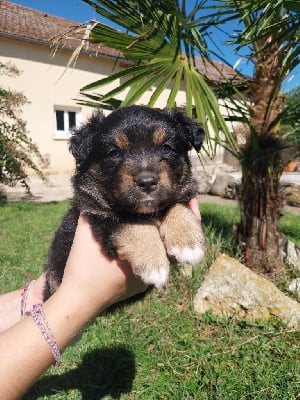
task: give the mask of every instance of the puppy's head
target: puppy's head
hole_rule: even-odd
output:
[[[188,152],[192,147],[199,151],[204,137],[204,132],[196,121],[177,111],[162,112],[143,106],[131,106],[118,109],[106,117],[100,112],[94,115],[85,126],[77,130],[71,138],[70,149],[76,161],[77,167],[77,174],[88,174],[95,184],[91,194],[96,199],[101,196],[113,210],[120,213],[143,214],[158,213],[173,203],[184,199],[191,190],[192,182],[190,164],[188,158]]]

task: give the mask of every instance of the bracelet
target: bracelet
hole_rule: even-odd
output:
[[[42,304],[34,304],[32,310],[25,312],[26,317],[27,316],[31,316],[34,320],[37,326],[47,342],[49,346],[55,361],[53,365],[58,366],[60,365],[60,360],[61,356],[60,351],[54,337],[42,308]]]
[[[35,281],[36,280],[32,280],[32,281],[27,283],[23,288],[21,296],[21,319],[24,319],[26,315],[26,308],[28,296],[30,291],[31,287]]]

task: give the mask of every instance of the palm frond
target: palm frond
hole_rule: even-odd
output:
[[[101,43],[120,51],[120,57],[128,60],[132,60],[135,64],[86,86],[81,90],[81,95],[87,95],[88,101],[91,102],[90,91],[94,99],[98,98],[99,106],[107,106],[106,102],[110,100],[119,101],[121,105],[128,105],[140,101],[146,91],[152,91],[147,101],[148,106],[155,106],[163,93],[170,92],[165,101],[165,106],[173,107],[177,104],[180,90],[185,84],[186,111],[190,116],[195,112],[207,133],[206,137],[209,142],[209,127],[214,130],[215,140],[220,143],[220,131],[224,134],[233,145],[234,141],[220,112],[217,100],[207,84],[206,79],[195,66],[196,57],[202,56],[209,60],[204,27],[207,22],[205,15],[199,15],[206,1],[195,2],[195,6],[186,13],[186,2],[177,0],[163,0],[155,2],[148,0],[141,2],[126,0],[83,0],[94,7],[97,12],[117,25],[120,29],[105,24],[100,22],[95,25],[90,36],[91,42]],[[105,91],[105,86],[112,83],[116,84],[116,88]],[[93,92],[103,87],[103,93],[97,94]],[[216,149],[214,144],[210,149]]]

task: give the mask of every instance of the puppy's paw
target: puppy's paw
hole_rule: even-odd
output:
[[[148,285],[153,285],[158,289],[162,289],[167,283],[169,275],[169,263],[165,248],[162,242],[156,225],[149,223],[139,223],[135,224],[123,224],[115,237],[115,243],[118,256],[121,260],[126,260],[130,265],[134,274],[142,279],[143,282]]]
[[[160,227],[160,233],[168,254],[171,257],[175,258],[178,263],[195,265],[201,261],[205,254],[205,249],[206,249],[204,236],[202,230],[201,223],[192,212],[192,211],[183,205],[177,204],[171,208],[166,215]]]
[[[205,249],[197,244],[196,247],[182,247],[178,246],[171,247],[168,251],[169,256],[174,257],[179,263],[186,264],[196,265],[198,263],[202,260],[205,254]]]
[[[139,276],[145,284],[149,285],[153,285],[159,290],[163,289],[167,283],[169,275],[169,262],[167,261],[168,262],[164,265],[154,266],[156,267],[151,266],[149,269],[149,266],[144,267],[141,269],[139,265],[138,269],[137,271],[134,267],[134,271],[135,275]]]

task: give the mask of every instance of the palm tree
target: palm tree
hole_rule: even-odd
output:
[[[215,133],[214,143],[220,143],[219,131],[225,132],[227,148],[240,160],[242,168],[242,184],[240,200],[241,210],[241,220],[239,228],[239,237],[244,246],[247,265],[266,273],[274,273],[283,266],[279,247],[280,237],[278,226],[282,204],[279,182],[286,161],[282,156],[286,145],[283,139],[282,128],[289,115],[284,107],[281,87],[286,77],[299,63],[300,10],[299,1],[286,0],[215,0],[213,6],[206,0],[198,1],[187,11],[185,0],[146,0],[142,1],[126,0],[82,0],[90,5],[103,17],[108,19],[110,26],[100,22],[94,24],[88,33],[88,41],[104,44],[120,51],[120,56],[128,60],[128,68],[82,88],[86,104],[101,106],[106,108],[135,103],[152,85],[156,88],[147,103],[153,107],[164,89],[170,89],[166,107],[176,106],[176,97],[183,81],[185,85],[187,114],[194,113],[207,131],[210,124]],[[213,82],[219,92],[229,98],[228,106],[230,119],[243,124],[243,129],[248,131],[246,145],[240,148],[230,133],[220,113],[217,100],[209,86],[205,75],[197,66],[197,57],[201,57],[205,65],[212,65],[217,69],[218,63],[209,64],[211,55],[206,42],[211,25],[220,26],[229,20],[235,21],[240,29],[229,42],[237,51],[243,48],[249,49],[249,60],[254,66],[254,79],[246,81],[233,79],[224,83],[223,71],[219,69],[218,80],[223,83]],[[102,95],[91,92],[119,79],[124,80],[120,85]],[[114,98],[127,90],[124,100]],[[207,134],[210,151],[214,148]],[[241,83],[246,93],[235,82]]]
[[[245,146],[236,153],[242,167],[242,182],[240,203],[241,207],[241,220],[239,228],[240,240],[244,245],[247,265],[260,271],[273,274],[280,271],[283,265],[278,224],[283,203],[283,194],[280,189],[280,178],[289,158],[295,156],[289,147],[288,140],[284,131],[285,126],[291,118],[291,110],[284,107],[284,97],[281,90],[284,80],[300,62],[300,6],[298,1],[255,1],[251,0],[229,1],[219,0],[219,7],[223,7],[222,21],[235,18],[241,26],[240,32],[236,31],[230,45],[235,45],[237,51],[244,47],[249,49],[248,61],[253,63],[254,71],[254,79],[248,82],[248,89],[250,101],[246,101],[244,94],[235,89],[235,97],[239,100],[231,103],[231,115],[236,115],[231,119],[241,121],[248,130],[248,136]],[[220,8],[214,15],[220,19]]]

